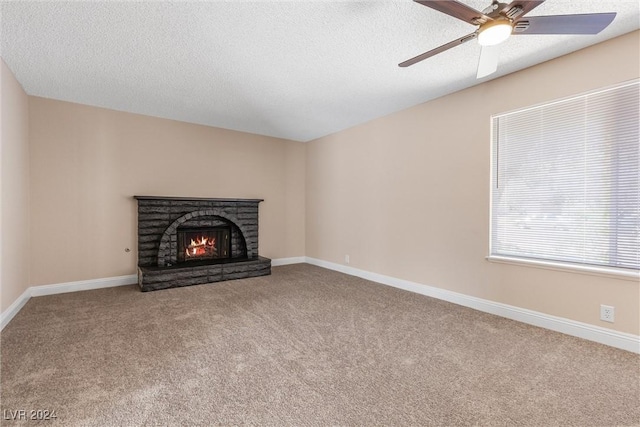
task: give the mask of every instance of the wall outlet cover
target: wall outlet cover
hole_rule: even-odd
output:
[[[613,323],[615,319],[615,307],[606,305],[601,305],[600,308],[600,319],[603,321],[609,322]]]

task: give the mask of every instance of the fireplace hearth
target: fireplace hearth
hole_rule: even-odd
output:
[[[142,291],[146,291],[208,283],[234,279],[267,275],[271,273],[271,260],[258,256],[258,205],[263,199],[219,199],[145,196],[134,196],[138,203],[138,282]]]

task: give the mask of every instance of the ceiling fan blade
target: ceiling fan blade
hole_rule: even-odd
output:
[[[449,15],[456,18],[464,21],[473,25],[478,25],[493,20],[489,16],[485,15],[481,12],[474,9],[458,1],[452,0],[414,0],[415,2]]]
[[[581,14],[526,17],[518,20],[514,23],[513,35],[564,34],[597,34],[607,27],[615,19],[616,13]]]
[[[474,39],[477,37],[477,31],[461,38],[448,43],[424,53],[398,64],[401,67],[407,67],[421,61],[440,53]]]
[[[504,7],[499,13],[505,17],[513,20],[528,13],[535,8],[543,3],[546,0],[514,0],[509,4]]]
[[[480,79],[496,72],[498,63],[500,49],[500,45],[495,45],[491,46],[483,46],[481,50],[477,73],[477,79]]]

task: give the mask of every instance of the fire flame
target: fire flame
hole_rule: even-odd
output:
[[[191,239],[190,245],[185,249],[186,257],[195,257],[205,255],[209,252],[215,251],[215,238],[209,238],[202,236],[195,239]]]

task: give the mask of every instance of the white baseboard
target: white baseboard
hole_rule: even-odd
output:
[[[27,303],[31,296],[31,288],[27,288],[5,311],[0,314],[0,332],[23,307]]]
[[[271,264],[273,266],[280,266],[292,264],[305,263],[306,261],[306,257],[302,256],[298,257],[292,257],[286,258],[272,259]]]
[[[359,277],[372,281],[453,303],[481,311],[573,336],[596,342],[640,354],[640,336],[616,331],[593,325],[496,302],[466,295],[435,287],[366,271],[343,265],[309,257],[305,257],[307,263]]]
[[[71,282],[57,284],[33,286],[26,289],[21,296],[8,307],[5,311],[0,314],[0,331],[5,327],[28,301],[31,297],[35,297],[49,295],[81,291],[119,286],[128,285],[137,283],[137,275],[127,275],[108,278],[104,278]]]
[[[96,289],[112,287],[135,284],[138,280],[137,275],[124,275],[126,276],[121,276],[70,282],[57,284],[33,286],[31,288],[31,296],[33,297],[64,293]]]

